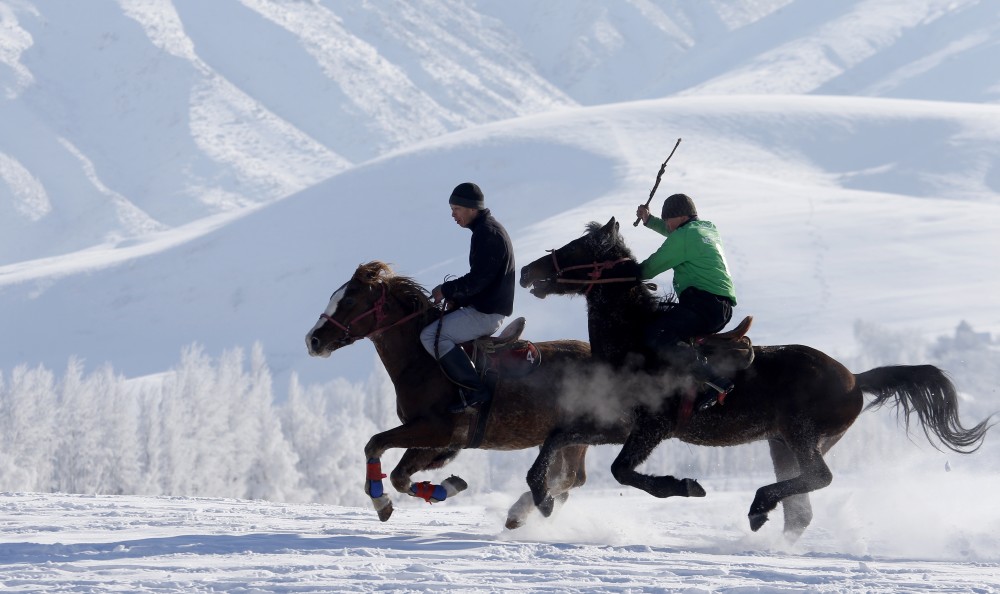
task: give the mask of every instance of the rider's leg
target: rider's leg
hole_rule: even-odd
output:
[[[462,403],[451,408],[452,412],[461,412],[468,407],[476,407],[488,401],[490,397],[489,391],[479,376],[479,374],[464,349],[457,345],[438,360],[439,364],[447,377],[454,383],[458,385],[462,394]]]
[[[700,408],[707,408],[723,398],[733,387],[732,382],[714,371],[706,360],[689,342],[691,337],[720,331],[731,318],[731,305],[728,300],[694,288],[684,290],[675,305],[661,313],[647,329],[646,338],[647,347],[658,355],[659,359],[668,363],[671,367],[690,371],[698,383],[706,386],[707,390],[700,395],[697,404]]]
[[[420,336],[421,342],[430,354],[437,357],[443,371],[448,378],[460,387],[460,404],[452,407],[453,412],[460,412],[468,406],[474,406],[484,403],[489,399],[489,394],[473,364],[463,349],[458,345],[480,337],[490,335],[500,328],[504,318],[502,314],[485,314],[472,307],[465,307],[445,314],[441,322],[434,322],[425,327]]]

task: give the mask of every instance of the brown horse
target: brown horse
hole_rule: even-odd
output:
[[[778,482],[759,488],[748,512],[751,530],[758,530],[778,503],[783,503],[786,536],[795,540],[813,518],[807,493],[828,486],[833,476],[822,456],[841,438],[863,409],[865,392],[876,396],[865,410],[893,401],[909,416],[915,412],[929,441],[935,435],[943,446],[964,454],[978,449],[989,426],[989,418],[966,430],[959,421],[956,390],[941,370],[931,365],[881,367],[856,375],[824,353],[803,345],[753,347],[753,364],[733,374],[735,388],[722,404],[687,417],[680,411],[693,384],[680,369],[664,377],[651,372],[650,361],[656,361],[643,344],[642,331],[662,303],[639,278],[638,265],[618,231],[618,224],[613,217],[605,226],[591,222],[585,235],[522,268],[520,283],[540,299],[550,294],[586,295],[589,334],[595,362],[615,371],[617,379],[610,384],[619,388],[606,395],[632,418],[632,431],[612,466],[613,475],[623,484],[643,489],[656,496],[704,496],[705,491],[695,480],[649,476],[635,471],[661,440],[673,437],[696,445],[729,446],[767,439]],[[527,478],[537,504],[547,501],[544,479],[551,453],[571,444],[604,444],[600,423],[590,422],[555,432],[544,445]]]
[[[431,304],[426,290],[407,277],[395,275],[388,265],[376,261],[359,266],[351,279],[333,294],[324,313],[305,338],[311,356],[328,357],[331,353],[364,337],[371,340],[395,387],[397,413],[402,425],[373,436],[363,450],[368,461],[365,489],[383,522],[392,514],[392,502],[382,490],[380,458],[387,449],[407,448],[390,475],[391,484],[399,492],[437,502],[466,488],[466,482],[454,475],[438,485],[412,482],[412,474],[441,467],[451,461],[461,449],[470,446],[498,450],[518,450],[540,445],[555,427],[569,423],[568,412],[558,404],[562,382],[572,379],[591,355],[587,342],[566,340],[535,343],[543,363],[532,374],[516,379],[501,377],[483,425],[479,423],[479,412],[449,413],[449,406],[458,401],[457,389],[419,342],[419,332],[440,317],[441,311]],[[549,495],[563,501],[571,488],[584,484],[586,445],[574,445],[554,451],[553,469],[546,486]],[[506,526],[511,529],[522,525],[533,504],[529,491],[509,511]],[[625,435],[624,423],[617,427],[620,441]]]

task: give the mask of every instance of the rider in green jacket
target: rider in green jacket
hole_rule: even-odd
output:
[[[667,270],[673,270],[673,286],[677,301],[673,306],[661,311],[647,329],[645,340],[648,348],[672,365],[689,369],[709,390],[703,393],[696,406],[703,410],[722,400],[733,387],[732,381],[715,373],[689,342],[692,337],[719,332],[730,320],[737,301],[733,282],[725,258],[719,233],[714,224],[699,219],[693,200],[685,194],[673,194],[664,201],[660,218],[652,216],[645,205],[638,206],[637,213],[647,227],[665,236],[666,240],[650,257],[640,263],[641,277],[648,280]]]

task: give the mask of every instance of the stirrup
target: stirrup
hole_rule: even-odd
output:
[[[709,390],[703,390],[699,395],[695,407],[697,411],[702,412],[717,405],[723,405],[728,394],[733,390],[734,386],[731,382],[726,381],[724,386],[717,385],[725,382],[717,381],[707,380],[703,382],[713,393],[709,393]]]
[[[715,391],[723,398],[732,390],[734,386],[732,382],[728,380],[707,380],[702,383]]]
[[[478,392],[478,397],[474,397],[469,399],[466,398],[464,391],[460,390],[460,404],[453,405],[449,407],[449,411],[455,414],[459,414],[471,409],[476,408],[489,401],[491,397],[488,393]]]

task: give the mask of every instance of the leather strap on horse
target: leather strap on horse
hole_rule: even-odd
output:
[[[556,276],[555,282],[566,284],[575,284],[588,285],[583,294],[587,296],[592,288],[598,284],[625,282],[634,282],[642,279],[631,277],[602,278],[604,271],[609,270],[620,264],[630,261],[633,258],[625,257],[616,260],[604,261],[596,261],[589,264],[574,265],[563,268],[559,265],[558,258],[556,254],[557,250],[548,250],[551,256]],[[571,279],[561,277],[565,272],[575,270],[585,270],[589,269],[586,279]]]
[[[482,443],[485,435],[485,431],[497,389],[494,387],[494,397],[474,409],[475,415],[470,415],[469,434],[469,439],[465,447],[472,449],[478,448]]]

